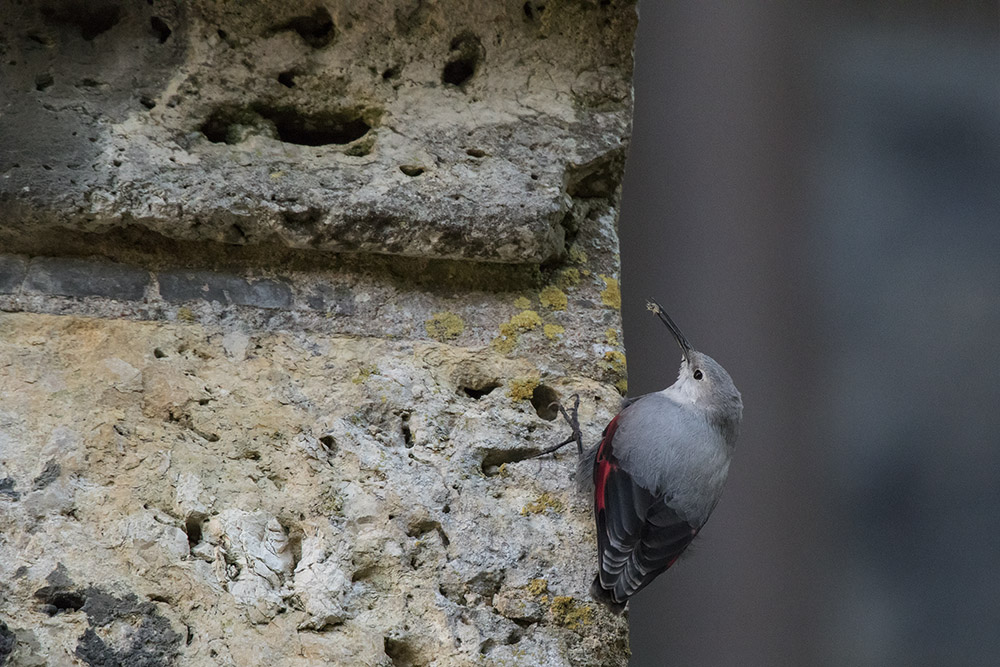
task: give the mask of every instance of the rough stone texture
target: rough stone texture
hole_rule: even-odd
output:
[[[616,212],[629,120],[633,4],[620,2],[275,2],[12,0],[0,17],[0,648],[0,663],[118,665],[626,665],[627,623],[596,606],[587,595],[595,560],[590,507],[573,491],[574,452],[534,461],[526,458],[567,433],[549,404],[579,391],[586,440],[595,441],[626,387],[620,330]]]
[[[34,602],[0,614],[16,637],[21,658],[74,655],[88,664],[109,664],[93,656],[117,655],[122,664],[167,664],[176,655],[186,664],[433,664],[624,665],[624,620],[610,616],[584,595],[593,573],[589,546],[580,559],[581,541],[592,534],[589,507],[572,489],[573,453],[548,462],[524,458],[564,434],[563,425],[540,418],[521,382],[539,373],[528,361],[437,343],[297,334],[222,334],[195,325],[4,313],[0,320],[0,472],[6,483],[0,508],[0,600]],[[617,409],[618,392],[587,378],[566,375],[546,385],[559,393],[581,392],[588,441]]]
[[[294,247],[538,264],[563,257],[572,197],[606,197],[617,188],[630,126],[632,37],[636,16],[632,1],[481,2],[477,0],[316,2],[117,1],[10,0],[0,20],[0,114],[0,199],[10,231],[61,228],[98,232],[134,225],[174,238],[242,243],[276,242]]]

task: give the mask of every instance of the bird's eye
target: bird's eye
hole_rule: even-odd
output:
[[[702,380],[703,378],[703,372],[699,369],[694,371],[693,375],[694,379],[698,380]]]

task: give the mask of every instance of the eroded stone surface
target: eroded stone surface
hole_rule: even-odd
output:
[[[553,460],[525,460],[525,456],[565,435],[563,425],[541,418],[531,399],[540,386],[563,395],[580,391],[586,440],[592,441],[617,408],[618,392],[583,376],[546,374],[526,359],[502,357],[491,351],[432,342],[332,336],[314,333],[241,333],[202,325],[0,313],[0,597],[18,610],[0,613],[17,664],[43,664],[59,656],[74,656],[88,664],[211,664],[506,665],[625,665],[625,620],[610,616],[586,597],[592,569],[590,510],[571,483],[576,454],[568,450]]]
[[[483,3],[474,0],[281,3],[268,0],[235,3],[210,0],[132,2],[61,0],[12,0],[0,21],[0,88],[3,92],[0,129],[0,212],[11,229],[32,235],[45,227],[101,232],[134,225],[174,238],[243,244],[277,242],[291,247],[535,264],[565,257],[568,215],[581,199],[608,196],[619,184],[630,124],[631,45],[636,18],[632,1],[521,2]]]

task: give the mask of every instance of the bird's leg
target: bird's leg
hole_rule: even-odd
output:
[[[571,397],[574,399],[572,407],[568,410],[559,402],[553,402],[550,406],[556,406],[563,417],[570,426],[572,430],[571,434],[563,441],[555,445],[545,449],[533,456],[538,457],[555,452],[571,442],[576,442],[578,453],[582,455],[583,450],[582,441],[582,435],[579,423],[578,414],[580,399],[578,394],[575,394]]]

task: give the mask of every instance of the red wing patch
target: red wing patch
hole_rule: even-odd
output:
[[[618,426],[619,415],[616,415],[602,432],[602,439],[598,449],[593,474],[595,494],[595,511],[599,513],[605,509],[605,492],[607,479],[611,472],[612,468],[617,468],[617,463],[612,456],[612,441]]]

